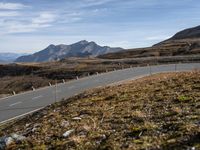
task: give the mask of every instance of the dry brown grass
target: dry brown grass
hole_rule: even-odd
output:
[[[21,93],[19,92],[25,91],[32,90],[32,87],[36,88],[48,86],[49,84],[49,82],[53,84],[54,82],[53,80],[40,77],[36,76],[17,76],[11,77],[13,76],[10,76],[6,77],[0,78],[0,84],[1,82],[0,91],[0,95],[7,94],[12,94],[13,90],[14,91],[17,93]]]
[[[189,39],[181,40],[172,40],[160,43],[155,46],[145,48],[131,49],[114,53],[110,53],[99,56],[99,58],[108,59],[117,59],[132,58],[151,57],[170,56],[192,55],[195,55],[200,54],[200,50],[199,46],[200,44],[200,40],[199,38],[197,39],[192,39],[194,40]]]
[[[17,121],[12,124],[1,127],[0,136],[7,135],[11,133],[16,133],[21,134],[27,137],[26,143],[20,143],[12,145],[11,149],[21,148],[28,149],[32,148],[39,149],[99,149],[186,149],[194,147],[200,149],[200,128],[199,124],[200,116],[200,72],[191,72],[189,73],[177,73],[159,74],[129,82],[125,84],[98,89],[89,91],[67,100],[48,107],[34,114]],[[61,137],[64,132],[75,128],[75,132],[67,138]],[[80,120],[72,119],[75,117],[80,117]],[[34,133],[30,131],[35,127]]]

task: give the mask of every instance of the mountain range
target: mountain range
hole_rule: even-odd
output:
[[[144,48],[130,49],[126,50],[119,47],[115,48],[110,47],[106,46],[101,46],[93,42],[89,42],[85,40],[80,41],[76,43],[69,45],[62,44],[58,45],[50,45],[46,48],[40,51],[30,55],[14,54],[10,53],[6,53],[0,54],[0,62],[11,62],[15,59],[15,62],[46,62],[58,60],[71,57],[97,57],[105,59],[113,59],[130,58],[149,57],[170,56],[185,55],[189,55],[200,54],[200,26],[195,27],[187,29],[181,31],[177,33],[169,39],[156,44],[151,47]]]
[[[0,53],[0,63],[7,63],[12,62],[17,59],[17,58],[21,56],[26,55],[25,53]]]
[[[54,45],[52,44],[43,50],[42,50],[31,55],[23,56],[20,57],[15,60],[15,62],[45,62],[57,60],[60,60],[64,58],[71,57],[86,57],[93,56],[93,57],[104,54],[112,52],[115,52],[123,50],[122,48],[113,48],[106,46],[102,46],[98,45],[94,42],[89,42],[85,40],[69,45],[59,44],[61,45]]]

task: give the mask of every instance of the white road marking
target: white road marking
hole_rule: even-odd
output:
[[[22,103],[21,101],[19,102],[17,102],[9,105],[9,107],[15,106],[16,105]]]
[[[41,95],[39,96],[33,97],[32,100],[38,99],[44,96]]]
[[[36,109],[32,111],[19,115],[14,117],[0,122],[0,124],[3,124],[13,120],[24,116],[32,113],[42,109],[43,108],[45,107],[41,107],[41,108]]]

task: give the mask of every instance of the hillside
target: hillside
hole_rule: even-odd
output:
[[[174,40],[185,39],[193,39],[200,38],[200,26],[197,26],[197,27],[186,29],[182,31],[179,32],[173,36],[170,40]]]
[[[77,96],[53,105],[49,106],[38,112],[0,127],[0,146],[5,147],[4,141],[9,138],[10,140],[7,149],[82,149],[86,150],[93,149],[178,149],[200,149],[200,129],[199,125],[200,115],[200,101],[199,96],[200,90],[199,86],[200,82],[199,78],[200,72],[188,72],[186,73],[177,73],[159,74],[118,85],[107,87],[86,92]]]
[[[71,45],[66,45],[62,44],[58,45],[50,45],[46,48],[45,49],[31,55],[23,56],[20,57],[15,60],[15,62],[46,62],[51,61],[60,60],[64,58],[73,57],[83,57],[96,56],[104,54],[111,52],[116,52],[122,50],[122,48],[112,48],[107,46],[103,46],[103,47],[98,45],[94,42],[89,42],[84,40],[79,42],[78,42]]]
[[[169,39],[154,45],[152,47],[133,49],[125,50],[118,52],[114,53],[110,53],[103,55],[99,56],[99,58],[110,59],[130,58],[150,57],[170,56],[195,55],[200,54],[200,28],[198,25],[198,27],[187,29],[177,33],[173,37]]]

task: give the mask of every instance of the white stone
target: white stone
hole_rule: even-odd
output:
[[[14,133],[14,134],[11,135],[12,138],[17,141],[22,141],[26,139],[26,137],[19,135]]]
[[[81,120],[83,118],[77,117],[75,117],[71,119],[75,120]]]
[[[74,129],[66,131],[63,135],[63,137],[67,137],[74,132]]]
[[[13,143],[14,141],[12,137],[7,137],[5,140],[5,142],[6,146],[7,146]]]

